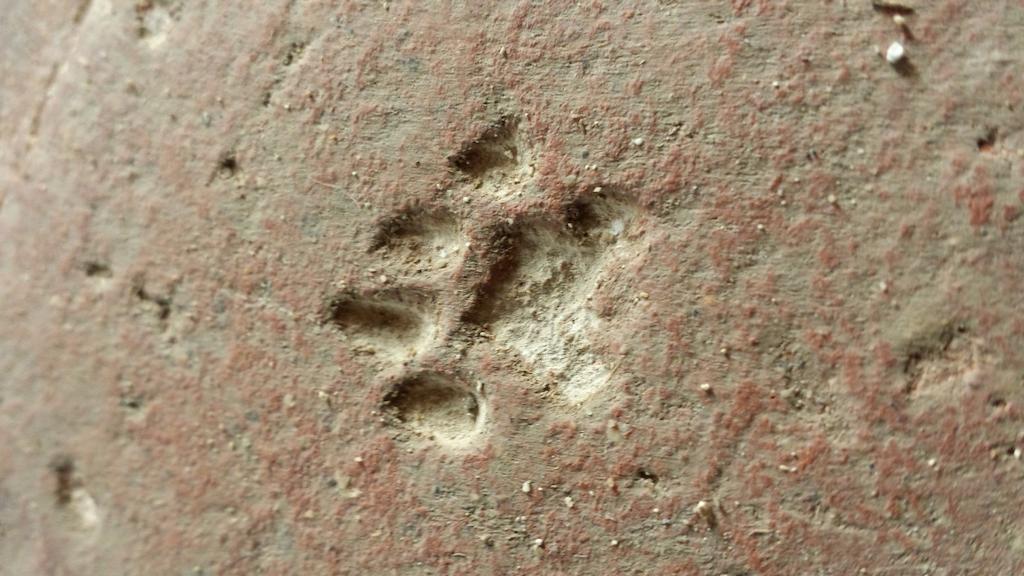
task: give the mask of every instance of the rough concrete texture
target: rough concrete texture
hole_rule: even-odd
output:
[[[807,0],[507,2],[4,0],[0,4],[0,574],[9,575],[496,574],[933,575],[1024,574],[1024,75],[1024,4],[1019,0]],[[890,66],[884,55],[896,40],[906,57]]]

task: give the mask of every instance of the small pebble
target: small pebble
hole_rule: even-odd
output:
[[[706,394],[711,394],[712,389],[710,384],[708,383],[702,383],[699,387],[701,391],[705,393]]]
[[[570,496],[566,496],[563,500],[564,503],[567,508],[572,509],[574,506],[574,501],[572,497]]]
[[[643,146],[644,142],[643,138],[638,137],[632,140],[632,144],[637,147]]]
[[[715,528],[717,525],[717,517],[710,503],[702,500],[694,507],[693,512],[706,521],[710,528]]]
[[[522,484],[521,491],[524,493],[528,494],[531,492],[532,488],[532,482],[530,481],[526,481]]]
[[[902,44],[898,41],[892,43],[888,48],[885,54],[885,58],[890,65],[895,65],[901,62],[906,56],[905,50]]]

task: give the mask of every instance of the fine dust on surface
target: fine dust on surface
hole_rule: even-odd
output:
[[[1018,0],[637,2],[187,2],[176,0],[6,0],[0,29],[0,574],[473,574],[933,574],[1024,574],[1024,319],[1024,34],[1024,8]]]

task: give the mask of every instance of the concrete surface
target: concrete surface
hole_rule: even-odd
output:
[[[816,0],[501,2],[186,2],[182,0],[2,0],[0,4],[0,575],[416,574],[1003,575],[1024,574],[1024,185],[1024,1]],[[907,56],[891,66],[883,55],[898,40]]]

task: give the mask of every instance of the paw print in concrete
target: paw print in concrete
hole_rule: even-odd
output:
[[[486,346],[497,355],[509,355],[539,383],[552,387],[560,407],[578,406],[599,392],[613,377],[616,367],[592,347],[593,337],[609,326],[592,305],[592,296],[618,266],[635,257],[640,249],[639,211],[627,198],[598,186],[560,202],[546,196],[534,176],[532,154],[520,134],[514,119],[507,118],[495,124],[448,159],[460,182],[447,206],[430,210],[408,209],[379,223],[370,247],[383,261],[388,285],[338,294],[329,302],[327,316],[353,350],[372,354],[391,368],[381,372],[382,412],[397,429],[432,440],[446,447],[472,447],[487,428],[490,415],[488,389],[499,383],[471,379],[476,370],[464,364],[468,348]]]

